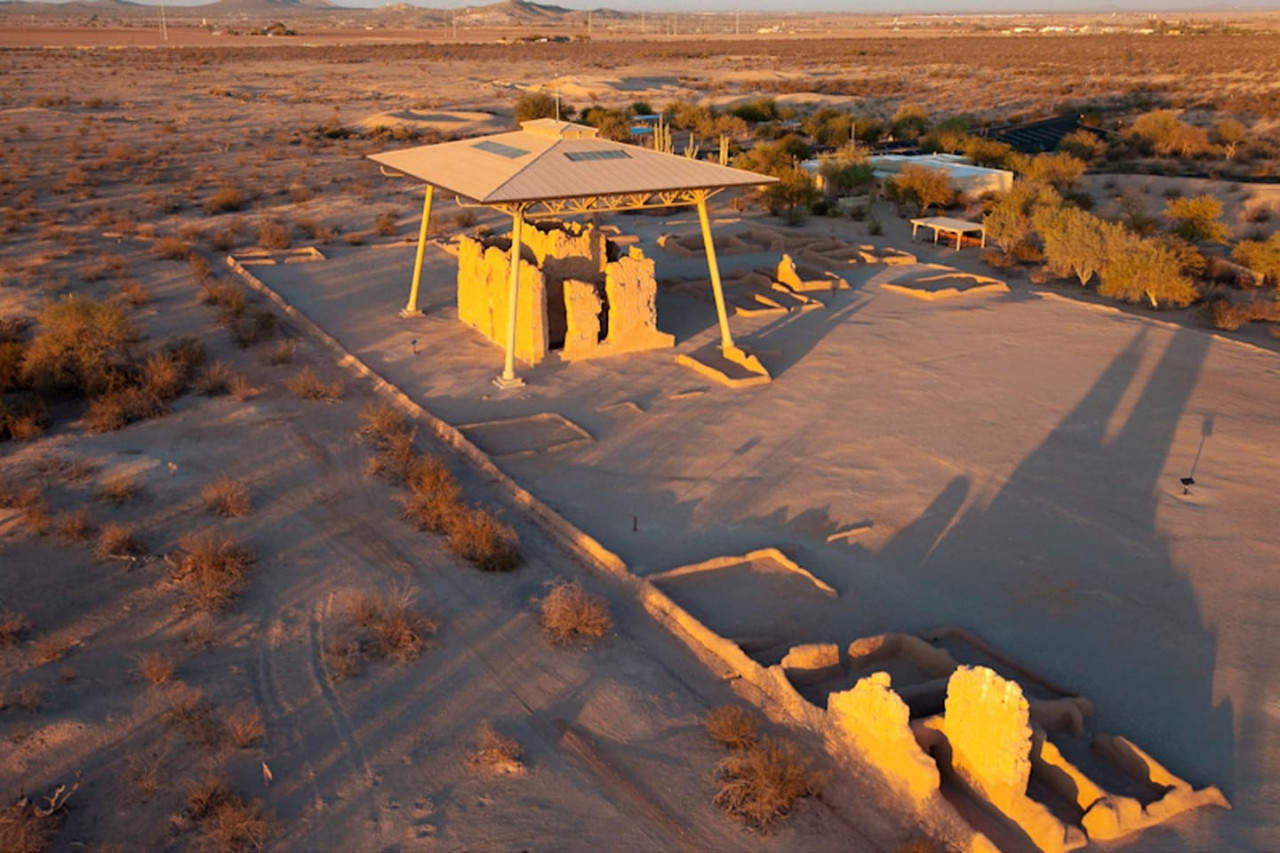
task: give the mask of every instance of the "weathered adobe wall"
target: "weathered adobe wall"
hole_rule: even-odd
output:
[[[550,348],[559,348],[564,360],[577,360],[673,346],[675,337],[657,330],[655,264],[636,247],[610,262],[617,251],[595,225],[534,225],[523,231],[516,356],[531,365],[541,362]],[[502,347],[506,344],[510,237],[473,239],[465,236],[458,240],[458,307],[460,320]]]
[[[458,287],[458,318],[504,349],[507,340],[510,273],[510,253],[496,240],[479,241],[464,236],[459,242]],[[522,257],[519,272],[519,303],[517,307],[517,329],[515,356],[528,364],[537,364],[544,360],[549,347],[545,280],[542,271]]]

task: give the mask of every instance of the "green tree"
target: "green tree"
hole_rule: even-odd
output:
[[[817,145],[839,148],[847,145],[852,141],[853,116],[848,113],[828,108],[824,108],[816,111],[805,118],[801,124],[802,130],[815,141]]]
[[[1194,157],[1210,150],[1207,132],[1203,129],[1181,122],[1172,110],[1157,110],[1139,116],[1134,122],[1129,133],[1136,137],[1157,154],[1164,156]]]
[[[1212,132],[1212,141],[1222,149],[1225,157],[1229,159],[1233,159],[1240,145],[1247,139],[1248,131],[1245,125],[1239,121],[1231,118],[1227,118],[1215,122]]]
[[[951,153],[958,153],[963,151],[968,139],[969,120],[962,116],[954,116],[943,120],[933,127],[931,131],[921,140],[921,144],[926,150]]]
[[[884,122],[877,118],[855,118],[853,125],[853,135],[857,142],[866,145],[872,145],[880,141],[885,136],[885,127]]]
[[[1170,232],[1192,243],[1207,242],[1227,244],[1230,229],[1220,220],[1223,212],[1223,207],[1220,201],[1207,193],[1193,197],[1171,199],[1165,204],[1164,215],[1171,221]]]
[[[916,204],[922,217],[933,205],[947,206],[953,201],[954,194],[949,175],[943,170],[933,169],[913,163],[907,163],[895,176],[886,182],[886,187],[894,198],[902,202],[912,202]]]
[[[780,170],[778,182],[768,185],[763,192],[763,199],[770,214],[783,216],[790,223],[797,224],[803,220],[809,209],[821,196],[811,175],[796,163]]]
[[[517,123],[542,118],[554,118],[557,112],[556,99],[553,95],[539,92],[525,92],[517,99],[514,109],[514,118]],[[575,113],[574,108],[562,99],[559,104],[559,115],[561,119],[568,119]]]
[[[1084,162],[1064,152],[1038,154],[1033,157],[1019,154],[1012,155],[1009,160],[1011,167],[1029,181],[1048,184],[1061,193],[1068,191],[1076,185],[1087,167]]]
[[[829,195],[838,196],[851,194],[865,189],[871,185],[874,180],[874,172],[867,150],[851,145],[847,145],[834,153],[821,158],[819,168]]]
[[[1011,146],[1006,143],[986,137],[968,137],[963,148],[963,154],[975,165],[990,168],[1006,169],[1013,150]]]
[[[1079,129],[1064,136],[1059,142],[1058,149],[1086,163],[1090,162],[1103,154],[1106,149],[1105,143],[1100,140],[1096,134],[1088,130]]]
[[[759,142],[736,159],[734,165],[739,168],[779,177],[797,162],[809,159],[812,150],[802,137],[790,134],[780,139],[768,142]]]
[[[1052,187],[1042,184],[1020,180],[1014,183],[1009,190],[993,199],[988,205],[984,218],[985,235],[1007,254],[1013,253],[1015,248],[1028,242],[1034,232],[1032,218],[1041,207],[1059,208],[1062,204],[1062,199]]]
[[[109,389],[129,361],[128,345],[138,339],[136,330],[119,305],[102,303],[82,297],[73,297],[46,305],[37,316],[39,330],[26,351],[23,364],[24,378],[33,385],[52,391],[94,394]]]
[[[1232,252],[1232,259],[1256,273],[1264,282],[1268,282],[1274,286],[1280,286],[1280,232],[1274,232],[1264,241],[1241,241]]]
[[[1033,213],[1033,223],[1043,243],[1045,259],[1050,269],[1057,275],[1074,275],[1083,287],[1104,267],[1114,248],[1123,245],[1125,231],[1121,225],[1103,220],[1085,211],[1069,206],[1055,207],[1044,204]]]
[[[630,132],[631,122],[626,112],[597,106],[593,106],[583,110],[580,119],[583,123],[597,128],[599,137],[620,142],[630,142],[632,138]]]
[[[1109,252],[1107,260],[1099,274],[1098,293],[1133,304],[1145,300],[1155,309],[1163,304],[1175,307],[1184,307],[1196,299],[1199,294],[1192,280],[1184,273],[1177,253],[1156,239],[1145,239],[1127,232]]]
[[[896,138],[903,139],[917,140],[928,130],[929,124],[928,111],[923,105],[915,103],[907,103],[899,107],[895,112],[891,120],[893,133]]]

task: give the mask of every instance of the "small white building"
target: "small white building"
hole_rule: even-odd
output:
[[[882,180],[893,177],[908,163],[945,172],[949,175],[953,189],[975,196],[988,192],[1004,192],[1011,188],[1015,174],[1007,170],[976,166],[970,163],[963,156],[948,154],[908,155],[873,155],[870,159],[877,179]]]

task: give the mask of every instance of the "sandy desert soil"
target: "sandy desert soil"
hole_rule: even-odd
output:
[[[136,523],[148,556],[136,564],[94,560],[87,546],[34,535],[16,511],[0,510],[0,604],[31,618],[23,643],[0,652],[4,696],[41,695],[38,710],[3,709],[5,797],[81,779],[57,845],[185,847],[197,832],[181,815],[188,786],[210,773],[229,773],[237,792],[262,800],[276,819],[275,841],[285,848],[891,849],[912,835],[904,817],[853,781],[837,780],[772,837],[746,833],[709,806],[715,750],[697,728],[701,711],[736,696],[714,671],[650,622],[619,584],[592,575],[504,503],[499,492],[455,459],[470,498],[494,504],[520,534],[528,563],[513,576],[477,574],[400,520],[394,489],[364,474],[368,451],[353,433],[370,389],[347,377],[344,399],[330,406],[297,400],[283,386],[304,365],[339,380],[331,355],[302,340],[292,364],[270,365],[274,341],[241,351],[213,323],[184,264],[151,257],[157,238],[184,240],[212,259],[254,244],[261,223],[281,222],[295,245],[317,243],[330,261],[271,269],[263,278],[438,414],[457,424],[555,410],[583,425],[594,441],[497,459],[501,467],[644,573],[764,545],[781,545],[843,593],[840,607],[798,610],[796,620],[824,639],[962,623],[1096,700],[1106,729],[1129,733],[1194,783],[1221,785],[1237,810],[1190,816],[1135,843],[1137,847],[1267,849],[1279,845],[1271,566],[1279,553],[1268,510],[1280,478],[1270,453],[1277,355],[1210,339],[1187,314],[1176,328],[1036,297],[1017,279],[1010,295],[928,305],[880,290],[869,273],[818,312],[735,324],[776,372],[773,385],[743,394],[710,386],[660,354],[629,361],[539,368],[518,396],[492,393],[497,351],[450,322],[450,257],[430,250],[425,319],[413,327],[396,320],[412,250],[376,247],[410,235],[420,202],[413,186],[384,178],[362,156],[396,142],[346,134],[393,116],[419,132],[470,132],[502,123],[519,88],[575,80],[583,103],[751,96],[765,86],[888,112],[906,96],[941,109],[1034,110],[1081,91],[1124,94],[1138,80],[1247,94],[1273,44],[1261,40],[1172,60],[1144,41],[1126,42],[1125,64],[1062,90],[1061,62],[1081,69],[1116,46],[1083,40],[1073,61],[1016,41],[939,41],[923,65],[905,40],[813,47],[782,41],[763,58],[742,44],[512,47],[505,45],[2,52],[3,314],[24,314],[67,293],[110,295],[123,275],[151,291],[152,301],[134,312],[152,342],[195,334],[261,391],[250,399],[181,397],[168,417],[102,436],[85,435],[70,405],[45,439],[0,450],[0,474],[43,489],[55,514],[86,504],[94,523]],[[416,664],[375,663],[337,683],[318,659],[354,593],[387,590],[408,583],[439,628]],[[235,533],[258,553],[251,585],[230,614],[209,622],[178,611],[164,561],[183,533],[212,526]],[[711,339],[711,308],[692,293],[706,268],[656,249],[657,233],[693,231],[689,217],[616,217],[660,262],[662,324],[685,349]],[[556,577],[577,577],[613,601],[618,631],[593,651],[552,649],[541,639],[530,602]],[[259,712],[265,732],[248,748],[206,747],[161,719],[180,696],[196,688],[218,715]],[[524,775],[479,776],[464,761],[482,717],[526,747]],[[255,513],[224,521],[203,509],[199,488],[224,472],[249,482]],[[92,500],[104,477],[135,473],[145,498],[118,508]],[[135,657],[156,650],[178,659],[171,685],[140,681]],[[866,225],[812,219],[808,233],[865,240]],[[1187,499],[1176,485],[1203,440],[1199,489]],[[916,246],[923,258],[990,273],[963,255]],[[470,216],[441,204],[438,234],[469,226]],[[909,248],[905,226],[885,209],[885,243]],[[450,343],[449,359],[412,351],[412,338]],[[1223,184],[1236,222],[1252,202]],[[833,543],[826,536],[866,521],[869,533]],[[240,208],[216,212],[217,196],[231,188]],[[158,765],[161,784],[146,794],[147,766]],[[757,266],[778,258],[744,255],[732,262]],[[813,73],[789,77],[807,51]],[[959,66],[982,84],[956,87]]]

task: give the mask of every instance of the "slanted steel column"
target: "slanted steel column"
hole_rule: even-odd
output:
[[[517,335],[517,318],[519,274],[524,207],[517,207],[513,213],[513,223],[510,265],[509,295],[507,321],[508,322],[504,372],[494,382],[501,388],[517,387],[524,384],[514,373],[514,364]]]
[[[712,285],[721,333],[721,347],[726,350],[733,349],[734,345],[729,328],[722,286],[706,207],[707,193],[703,190],[696,195],[697,207],[704,243],[709,272]]]
[[[433,201],[434,185],[427,184],[421,221],[414,269],[410,295],[405,308],[399,313],[403,317],[417,316],[422,313],[418,307],[419,288],[429,225],[429,219]]]

